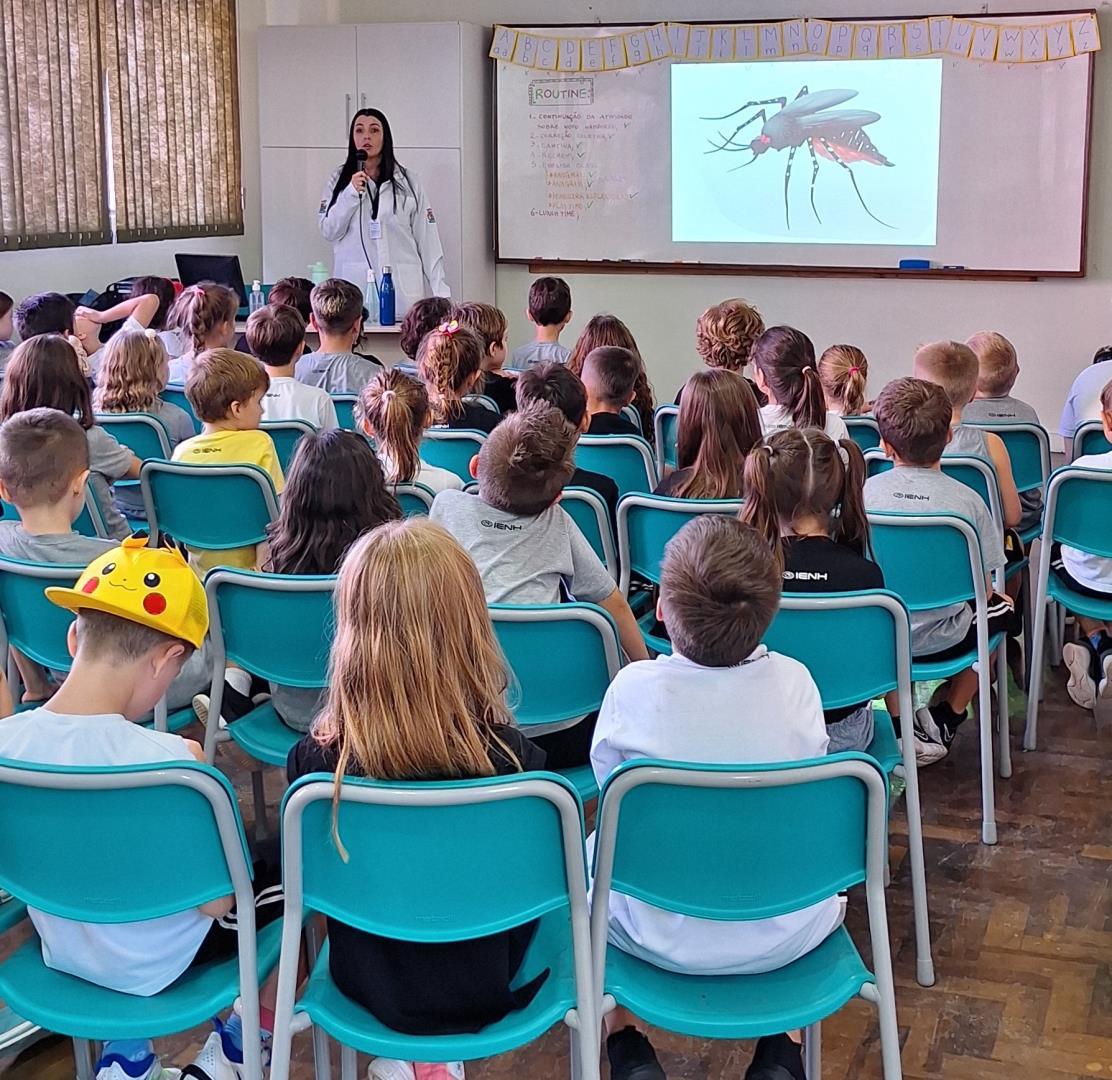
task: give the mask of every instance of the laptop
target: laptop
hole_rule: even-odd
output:
[[[186,254],[177,253],[175,257],[179,279],[184,287],[208,281],[224,285],[232,289],[237,295],[240,307],[239,315],[246,318],[248,299],[238,255]]]

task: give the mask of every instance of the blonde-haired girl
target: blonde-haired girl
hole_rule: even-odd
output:
[[[170,382],[183,386],[192,366],[193,357],[209,349],[231,348],[236,339],[235,322],[239,302],[236,293],[226,286],[210,282],[203,282],[184,289],[173,304],[168,317],[168,326],[178,332],[186,344],[186,352],[171,361],[169,372]]]
[[[851,345],[832,345],[824,351],[818,362],[818,371],[828,410],[843,416],[855,416],[867,414],[871,406],[866,397],[866,387],[868,375],[868,361],[861,349]]]
[[[388,484],[419,483],[436,492],[447,489],[461,490],[464,484],[457,475],[447,470],[430,465],[420,458],[420,441],[431,419],[430,401],[425,385],[396,368],[390,368],[378,375],[361,390],[359,405],[360,420],[364,433],[373,439]]]
[[[543,767],[544,755],[518,731],[504,702],[508,674],[489,617],[479,573],[467,553],[444,529],[422,517],[384,524],[357,540],[343,560],[336,589],[336,624],[327,701],[313,728],[290,753],[288,779],[323,770],[335,774],[337,805],[342,779],[349,775],[401,781],[460,779],[509,774]],[[438,945],[397,941],[362,932],[329,919],[330,972],[340,990],[391,1028],[413,1034],[445,1034],[479,1030],[529,1003],[545,978],[511,989],[536,923],[481,938]],[[381,1061],[372,1064],[370,1076],[420,1077],[433,1074],[420,1064]],[[333,841],[344,852],[334,809]],[[453,1063],[454,1070],[440,1075],[463,1077],[462,1063]]]
[[[463,400],[466,395],[472,393],[482,376],[482,362],[485,350],[481,339],[475,331],[453,319],[426,334],[420,344],[417,354],[418,375],[427,388],[434,424],[454,429],[472,429],[490,433],[501,419],[498,415],[481,405]]]

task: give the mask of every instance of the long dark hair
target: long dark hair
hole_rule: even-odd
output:
[[[795,427],[824,429],[826,421],[826,402],[818,372],[813,343],[802,331],[788,326],[775,326],[765,330],[753,345],[750,359],[760,371],[777,403],[788,411]]]
[[[405,169],[395,158],[392,132],[387,118],[380,110],[372,108],[362,108],[353,115],[349,129],[347,156],[333,191],[328,209],[332,207],[342,190],[349,184],[358,167],[354,137],[354,127],[359,118],[369,116],[378,119],[383,128],[383,144],[377,177],[372,177],[379,190],[372,198],[373,217],[377,218],[378,199],[385,184],[390,184],[396,212],[397,196],[396,176],[400,175],[412,192],[412,185]]]
[[[366,440],[353,432],[334,429],[303,436],[296,449],[283,492],[279,520],[269,527],[269,557],[264,568],[270,572],[295,575],[334,574],[349,547],[363,533],[387,521],[398,520],[402,514],[394,497],[388,492],[377,457]]]
[[[80,368],[77,353],[61,334],[42,334],[27,339],[17,346],[6,368],[0,400],[0,421],[5,421],[17,413],[40,407],[52,408],[74,417],[85,430],[94,426],[95,420],[89,385]]]

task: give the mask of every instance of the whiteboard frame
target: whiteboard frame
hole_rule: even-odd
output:
[[[982,268],[901,270],[888,266],[820,266],[801,264],[718,263],[695,261],[662,262],[627,259],[603,260],[544,259],[505,257],[501,255],[501,224],[498,201],[498,74],[492,76],[492,150],[494,250],[496,264],[526,265],[531,273],[542,273],[552,270],[585,274],[626,273],[699,275],[898,278],[903,279],[987,280],[1030,281],[1053,278],[1085,278],[1087,268],[1090,182],[1091,177],[1095,53],[1082,54],[1088,63],[1080,237],[1077,269],[1061,270],[999,270]],[[994,14],[994,18],[1060,17],[1064,19],[1097,14],[1096,8],[1071,11],[1044,10]],[[513,25],[515,29],[530,30],[585,28],[585,22],[552,22]],[[652,25],[652,21],[633,22],[608,22],[598,27],[620,29]],[[926,14],[884,15],[886,22],[928,18]],[[756,25],[776,18],[730,20],[731,25]],[[985,19],[985,12],[952,13],[952,18]],[[688,25],[722,25],[724,20],[683,20]],[[839,21],[881,22],[876,16],[847,17]],[[497,26],[490,25],[492,35]]]

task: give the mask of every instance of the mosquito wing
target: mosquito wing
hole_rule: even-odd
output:
[[[798,128],[805,133],[816,134],[834,132],[863,127],[881,119],[881,114],[872,111],[860,110],[826,110],[815,114],[797,117],[795,121]]]
[[[804,94],[786,105],[777,115],[787,118],[796,118],[805,116],[825,109],[829,109],[856,96],[859,91],[844,89],[831,89]]]

